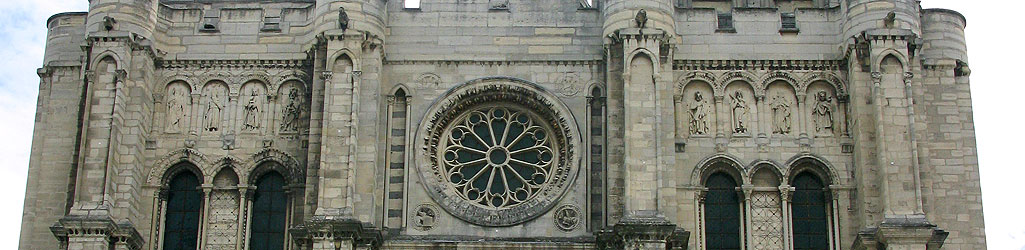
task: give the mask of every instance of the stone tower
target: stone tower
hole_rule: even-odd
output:
[[[385,249],[486,248],[517,249],[985,249],[985,240],[964,33],[965,17],[951,10],[925,9],[912,0],[594,0],[422,0],[419,8],[405,8],[403,1],[365,0],[91,0],[89,12],[57,14],[50,18],[44,65],[39,69],[40,89],[20,249]]]

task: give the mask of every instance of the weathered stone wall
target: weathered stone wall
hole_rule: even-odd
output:
[[[83,42],[84,32],[85,13],[69,13],[53,16],[47,23],[49,30],[45,56],[44,67],[40,69],[40,87],[32,146],[29,175],[22,226],[21,243],[23,249],[56,249],[57,241],[49,237],[50,233],[49,226],[67,213],[74,186],[76,156],[82,88],[81,79],[81,50],[73,45]]]
[[[113,242],[49,231],[53,223],[98,218],[132,226],[147,249],[160,248],[163,202],[169,170],[181,161],[195,165],[201,176],[205,203],[229,212],[219,204],[239,204],[237,226],[244,247],[250,191],[261,173],[282,170],[291,194],[288,227],[300,229],[287,237],[297,250],[309,246],[382,244],[385,249],[416,249],[424,247],[484,247],[481,237],[502,241],[487,247],[584,248],[607,246],[603,235],[622,223],[656,219],[651,224],[690,231],[688,248],[703,248],[705,177],[717,170],[735,175],[743,209],[757,214],[742,218],[747,245],[789,247],[791,179],[802,170],[817,173],[827,184],[830,243],[835,249],[859,249],[872,242],[867,233],[900,220],[931,223],[948,232],[944,249],[984,248],[984,234],[963,17],[948,10],[923,10],[911,0],[722,1],[610,0],[588,5],[572,0],[430,0],[415,9],[404,8],[402,1],[303,0],[299,1],[93,1],[88,12],[60,14],[51,18],[44,61],[23,225],[21,249],[58,249],[54,234],[67,242],[104,246]],[[498,227],[477,226],[442,208],[421,177],[425,160],[416,154],[426,135],[418,134],[438,102],[459,87],[484,78],[528,83],[566,109],[562,120],[580,137],[575,180],[552,208],[521,224]],[[302,234],[322,223],[359,222],[365,233],[346,241],[315,242]],[[224,243],[228,234],[211,232],[202,240],[205,247]],[[404,112],[393,112],[397,89],[408,96]],[[239,181],[234,188],[214,179],[220,173],[233,173]],[[203,226],[233,222],[219,213],[202,221]],[[783,29],[782,15],[793,13],[798,29]],[[590,105],[603,105],[604,120],[594,123]],[[719,27],[722,16],[730,16],[733,27]],[[602,179],[601,192],[588,189]],[[645,8],[647,22],[636,13]]]

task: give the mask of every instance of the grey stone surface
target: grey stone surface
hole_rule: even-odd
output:
[[[411,10],[400,1],[300,0],[290,1],[92,0],[88,12],[57,14],[47,21],[48,35],[42,68],[20,249],[161,249],[168,178],[180,171],[196,171],[205,195],[202,227],[217,227],[199,236],[204,245],[244,250],[255,179],[270,171],[280,172],[288,184],[288,249],[419,249],[430,248],[609,249],[705,249],[705,177],[725,172],[736,180],[744,212],[742,235],[748,248],[792,248],[791,181],[800,172],[814,173],[827,185],[828,242],[833,249],[986,249],[971,98],[964,17],[951,10],[925,9],[908,0],[723,1],[603,0],[586,7],[577,0],[430,0]],[[428,152],[444,138],[426,135],[432,121],[445,118],[438,108],[472,104],[516,106],[537,102],[532,108],[556,134],[559,162],[543,194],[527,197],[519,209],[486,207],[459,200],[449,180],[425,173],[439,166]],[[484,90],[453,99],[448,94],[497,79],[499,85],[527,89],[489,98]],[[736,32],[716,31],[718,14],[731,14]],[[794,13],[797,30],[782,29],[781,13]],[[347,30],[339,29],[340,8],[349,19]],[[470,209],[492,217],[467,218]],[[233,173],[238,182],[224,181],[223,173]],[[636,21],[642,8],[648,21]],[[699,105],[706,116],[694,118]]]

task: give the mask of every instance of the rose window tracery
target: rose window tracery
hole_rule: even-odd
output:
[[[550,129],[542,123],[535,122],[538,116],[528,111],[491,106],[473,110],[458,118],[448,131],[444,145],[443,157],[446,171],[449,181],[462,197],[477,204],[492,208],[502,208],[520,204],[531,198],[546,184],[551,176],[553,161],[557,152],[548,136]]]
[[[536,85],[518,79],[497,77],[473,80],[450,90],[430,107],[418,131],[416,165],[424,186],[437,205],[455,217],[473,224],[485,226],[511,226],[531,220],[551,210],[567,191],[579,172],[580,156],[575,153],[582,141],[569,109],[555,96]]]

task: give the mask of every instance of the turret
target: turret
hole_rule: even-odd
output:
[[[843,38],[848,39],[856,36],[860,33],[869,30],[881,28],[909,30],[915,34],[921,34],[919,13],[920,7],[916,0],[851,0],[844,6],[846,13],[846,20],[843,24]]]
[[[923,41],[921,54],[921,58],[928,63],[940,60],[949,59],[960,61],[957,63],[966,64],[967,60],[967,53],[965,35],[964,30],[966,26],[966,20],[964,16],[954,11],[943,9],[926,9],[922,11],[922,35]]]
[[[89,12],[86,24],[86,33],[101,32],[114,32],[121,31],[133,33],[145,38],[151,38],[154,30],[156,21],[158,0],[89,0]]]
[[[384,34],[386,14],[386,1],[382,0],[352,1],[332,0],[316,0],[316,33],[320,33],[329,30],[340,29],[339,24],[339,19],[342,15],[339,14],[339,9],[344,8],[345,12],[344,16],[348,18],[347,30],[356,30],[369,32],[373,35],[380,36]]]
[[[625,28],[633,28],[637,27],[637,14],[639,10],[645,10],[647,21],[644,28],[655,29],[660,29],[671,33],[675,31],[675,23],[673,17],[674,7],[672,1],[660,0],[608,0],[602,2],[602,10],[605,19],[603,27],[603,35],[607,36],[618,30]]]

